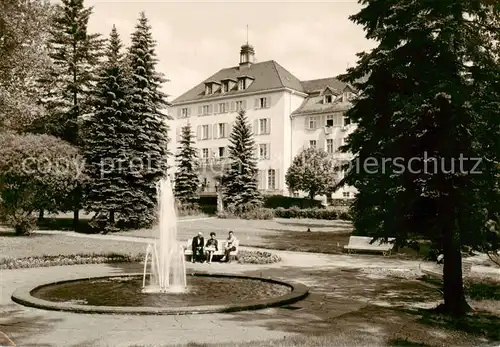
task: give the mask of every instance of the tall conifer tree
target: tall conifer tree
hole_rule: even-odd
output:
[[[136,222],[137,226],[149,226],[154,222],[157,202],[157,184],[159,180],[167,175],[168,137],[167,115],[162,112],[163,108],[168,105],[165,94],[161,90],[161,84],[167,81],[161,74],[156,71],[157,60],[155,50],[156,44],[152,37],[151,28],[144,12],[141,12],[136,29],[131,38],[131,46],[129,50],[129,60],[132,72],[132,98],[131,109],[133,113],[134,125],[136,133],[136,142],[134,148],[135,161],[142,164],[143,168],[127,177],[131,185],[135,187],[136,193],[134,197],[136,201],[134,213],[132,217]]]
[[[33,127],[35,131],[51,134],[78,146],[82,145],[79,136],[79,123],[84,115],[88,114],[92,111],[90,95],[96,84],[98,70],[103,53],[101,49],[104,43],[99,34],[89,34],[87,28],[92,8],[85,8],[83,0],[61,0],[61,4],[56,5],[55,12],[51,25],[48,43],[49,55],[51,62],[47,72],[44,77],[40,79],[40,88],[42,92],[41,102],[46,112],[46,117],[39,118]],[[67,203],[73,207],[74,213],[74,223],[76,228],[79,221],[79,210],[82,206],[82,187],[78,186],[72,196],[72,202]]]
[[[227,172],[222,176],[223,190],[225,203],[229,206],[239,207],[246,206],[255,206],[260,204],[262,200],[258,187],[257,173],[258,171],[255,156],[255,143],[251,129],[246,116],[245,111],[240,111],[236,118],[234,126],[230,135],[229,154],[230,163]]]
[[[357,154],[344,182],[360,190],[353,205],[355,231],[359,234],[381,237],[396,237],[397,243],[404,244],[409,240],[427,238],[433,240],[444,253],[444,312],[459,316],[469,310],[463,290],[461,249],[464,244],[480,249],[485,243],[485,239],[493,236],[485,226],[500,208],[498,182],[500,154],[499,69],[498,59],[499,13],[490,1],[454,0],[434,1],[361,1],[364,8],[350,19],[366,28],[367,38],[378,41],[378,46],[370,52],[360,54],[358,64],[343,78],[355,85],[362,93],[347,115],[359,127],[349,138],[344,150]],[[398,161],[386,161],[397,157]],[[374,159],[379,163],[374,167]]]
[[[95,110],[84,126],[84,151],[89,179],[87,186],[86,203],[86,210],[94,212],[101,216],[106,216],[108,230],[113,230],[115,218],[127,221],[129,216],[133,211],[134,202],[130,198],[133,194],[127,180],[129,163],[132,158],[131,150],[135,141],[135,132],[131,125],[130,101],[131,97],[131,76],[129,68],[122,52],[123,47],[115,26],[113,26],[106,52],[107,59],[102,66],[93,99],[93,106]]]
[[[175,185],[174,189],[176,198],[183,203],[187,203],[190,204],[195,203],[198,197],[199,183],[198,171],[199,167],[197,150],[194,147],[193,135],[191,126],[189,123],[182,128],[180,143],[176,157],[178,170],[175,176]]]

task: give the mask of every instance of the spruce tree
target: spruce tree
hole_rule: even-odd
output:
[[[364,8],[350,19],[366,28],[367,38],[378,41],[379,45],[370,52],[361,53],[357,66],[351,69],[343,79],[352,83],[362,92],[347,116],[359,127],[349,138],[343,149],[356,155],[344,181],[359,190],[353,205],[354,225],[357,234],[379,237],[395,237],[398,245],[425,238],[431,240],[444,251],[444,304],[439,308],[458,317],[470,309],[465,299],[463,286],[461,249],[465,244],[479,250],[490,235],[486,227],[490,218],[499,211],[498,164],[500,160],[499,68],[498,61],[498,10],[482,2],[470,1],[441,0],[437,1],[416,1],[406,4],[396,1],[363,1]]]
[[[175,183],[174,192],[176,197],[180,202],[190,204],[195,203],[198,197],[199,182],[198,171],[199,167],[197,151],[194,147],[193,137],[191,126],[189,123],[182,128],[180,144],[178,148],[178,152],[176,156],[178,170],[175,175]]]
[[[106,55],[108,59],[103,63],[99,76],[99,80],[93,95],[93,106],[95,110],[90,118],[85,122],[84,131],[84,153],[86,161],[87,174],[89,178],[86,195],[86,210],[92,212],[101,217],[105,216],[107,220],[107,232],[114,229],[115,218],[126,221],[133,210],[134,201],[130,199],[132,188],[127,182],[128,166],[132,157],[130,152],[135,140],[135,134],[131,124],[129,107],[131,94],[131,76],[122,51],[123,46],[114,25],[108,43]]]
[[[103,53],[101,49],[104,43],[99,34],[89,34],[87,30],[89,18],[92,13],[92,7],[86,9],[82,0],[61,0],[61,4],[56,5],[55,13],[50,28],[48,43],[49,55],[51,62],[48,72],[41,80],[42,103],[47,112],[47,116],[39,125],[42,131],[58,137],[76,145],[79,145],[78,123],[82,116],[89,113],[91,109],[90,94],[94,87],[97,79],[97,71]]]
[[[87,30],[89,18],[92,13],[92,8],[85,8],[82,0],[61,0],[61,4],[56,5],[55,12],[50,28],[48,43],[49,56],[51,61],[46,73],[39,81],[41,93],[41,103],[46,113],[45,117],[39,117],[32,127],[32,131],[50,134],[65,140],[74,145],[81,146],[79,135],[78,126],[83,116],[91,112],[90,94],[95,86],[96,78],[96,71],[99,66],[102,53],[101,47],[104,43],[99,34],[89,34]],[[74,213],[74,226],[77,227],[79,220],[79,210],[82,206],[82,187],[78,186],[73,193],[68,205],[72,206]]]
[[[258,174],[257,163],[255,157],[255,143],[251,129],[246,116],[245,111],[240,111],[237,116],[233,129],[230,136],[229,153],[229,163],[227,171],[222,178],[223,191],[225,202],[229,207],[240,208],[244,208],[247,206],[256,206],[260,204],[262,200],[258,187],[257,172]]]
[[[144,12],[141,12],[135,31],[132,35],[128,58],[132,72],[132,97],[131,110],[133,114],[134,126],[137,140],[134,147],[134,154],[136,162],[143,164],[143,168],[129,175],[128,179],[130,184],[135,188],[135,210],[131,217],[138,226],[149,226],[155,221],[155,211],[157,203],[157,192],[156,187],[159,180],[167,175],[168,137],[167,115],[162,113],[162,109],[167,105],[166,96],[160,89],[162,83],[167,81],[156,69],[157,62],[155,50],[156,43],[153,39],[150,26]]]

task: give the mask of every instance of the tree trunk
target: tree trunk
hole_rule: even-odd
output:
[[[43,209],[39,211],[38,221],[40,222],[43,221],[44,217],[44,211]]]
[[[471,308],[466,301],[463,283],[462,270],[462,259],[461,254],[460,239],[458,234],[455,230],[455,226],[453,214],[453,207],[452,206],[446,206],[446,214],[443,229],[443,241],[444,267],[443,271],[444,293],[444,312],[456,317],[462,316],[471,311]]]
[[[77,206],[73,211],[74,216],[73,217],[73,225],[75,229],[76,230],[79,224],[79,209]]]
[[[109,220],[110,225],[113,226],[114,226],[115,222],[115,213],[114,211],[110,211]]]

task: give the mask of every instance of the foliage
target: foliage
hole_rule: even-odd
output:
[[[94,226],[102,230],[112,231],[115,227],[115,219],[121,221],[126,224],[130,215],[133,215],[136,202],[133,198],[135,194],[133,187],[129,184],[127,177],[130,173],[130,165],[133,161],[134,153],[132,149],[136,139],[131,112],[129,110],[131,94],[131,78],[129,69],[121,52],[122,44],[114,25],[110,35],[106,54],[107,58],[100,71],[97,85],[92,94],[92,102],[94,111],[84,123],[82,127],[84,154],[86,161],[86,171],[89,177],[89,181],[86,188],[86,200],[85,209],[100,216],[99,220],[94,220]]]
[[[225,204],[237,206],[242,205],[249,205],[257,206],[261,204],[262,198],[258,188],[257,175],[258,171],[255,156],[255,143],[251,129],[246,116],[245,111],[240,111],[237,116],[234,126],[230,135],[229,156],[230,161],[228,170],[222,177],[222,186]]]
[[[157,61],[155,50],[155,42],[152,37],[151,27],[143,11],[131,37],[131,44],[127,57],[132,73],[132,95],[130,109],[132,113],[133,127],[136,140],[132,149],[134,154],[134,161],[143,165],[135,173],[131,173],[127,178],[129,184],[135,188],[134,194],[131,198],[134,202],[134,210],[128,217],[135,227],[147,227],[154,223],[157,203],[157,182],[167,174],[168,138],[168,127],[166,123],[167,118],[166,114],[162,113],[162,109],[167,105],[166,96],[161,90],[161,84],[167,80],[156,70]]]
[[[334,161],[328,153],[320,149],[308,148],[301,151],[293,160],[292,164],[288,169],[285,178],[288,188],[293,191],[303,191],[308,193],[310,199],[314,199],[316,195],[326,195],[332,193],[335,189],[336,185],[337,173]]]
[[[218,218],[225,219],[236,219],[259,220],[270,220],[274,218],[274,213],[272,209],[260,207],[252,204],[248,204],[246,205],[230,206],[223,211],[217,213]]]
[[[198,216],[203,214],[203,212],[198,204],[194,203],[183,203],[177,200],[176,207],[177,216]]]
[[[76,149],[66,142],[47,135],[19,135],[8,133],[0,133],[0,217],[20,233],[25,233],[34,227],[34,221],[33,212],[44,209],[52,213],[65,210],[69,197],[75,188],[84,178],[81,171],[81,159]]]
[[[199,182],[198,173],[199,166],[197,150],[194,146],[194,137],[192,133],[191,125],[189,123],[182,128],[180,143],[176,157],[177,163],[177,171],[175,174],[175,179],[174,194],[178,200],[184,203],[193,203],[198,197]]]
[[[47,0],[3,0],[0,5],[0,128],[21,131],[30,126],[32,122],[43,114],[43,110],[38,104],[38,97],[35,80],[40,77],[48,64],[48,56],[46,48],[48,29],[53,8]]]
[[[85,8],[82,0],[61,0],[61,4],[56,4],[55,13],[51,22],[48,44],[50,63],[46,72],[39,81],[39,86],[42,96],[42,103],[48,114],[38,121],[33,130],[53,135],[74,144],[79,144],[78,127],[79,119],[91,111],[90,92],[94,89],[97,76],[96,72],[99,67],[102,54],[101,47],[104,43],[99,34],[89,34],[87,30],[89,18],[92,13],[92,8]]]
[[[293,207],[286,209],[280,207],[274,210],[275,217],[280,218],[297,218],[312,219],[335,220],[340,219],[347,220],[351,219],[348,213],[344,211],[340,211],[333,209],[315,208],[301,209],[297,207]]]
[[[31,268],[57,266],[77,265],[86,264],[119,263],[139,263],[144,261],[145,254],[131,254],[109,253],[102,254],[92,253],[81,253],[69,255],[52,255],[36,256],[20,258],[14,258],[8,257],[4,258],[0,258],[0,269],[10,269]],[[268,264],[280,262],[282,258],[270,252],[240,250],[238,253],[238,263],[243,264]]]
[[[247,264],[271,264],[280,262],[281,258],[277,255],[269,252],[261,251],[250,251],[240,250],[238,253],[238,263]]]
[[[280,207],[285,208],[289,208],[295,206],[301,208],[311,208],[313,207],[322,208],[323,206],[321,201],[304,198],[300,198],[284,196],[280,195],[274,195],[270,196],[264,196],[264,207],[274,209]]]
[[[353,84],[361,93],[347,117],[358,126],[342,150],[356,154],[344,182],[355,187],[359,190],[352,207],[355,229],[365,235],[380,237],[396,237],[397,245],[403,245],[412,239],[429,238],[444,251],[444,308],[446,312],[462,316],[469,308],[464,297],[460,250],[463,243],[479,249],[488,234],[485,227],[489,215],[497,213],[500,206],[499,180],[500,142],[500,121],[499,110],[500,90],[499,37],[500,33],[498,8],[490,7],[486,1],[467,1],[442,0],[435,2],[364,2],[364,8],[350,19],[365,28],[367,38],[378,41],[378,46],[369,52],[359,53],[359,62],[342,79]],[[479,166],[475,167],[477,161],[462,158],[480,158]],[[453,159],[457,167],[451,169]]]

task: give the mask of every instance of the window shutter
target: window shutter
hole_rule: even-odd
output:
[[[242,102],[242,110],[246,110],[247,108],[247,102],[248,101],[244,100]]]
[[[213,106],[211,103],[209,106],[208,114],[212,114],[213,110],[212,112]]]
[[[254,101],[254,109],[258,109],[259,107],[259,98],[256,98]]]
[[[267,146],[267,158],[265,159],[271,159],[271,143],[268,143]]]
[[[224,109],[225,113],[229,112],[230,104],[231,103],[227,102],[225,104],[225,111]]]
[[[226,137],[230,137],[232,132],[233,124],[234,123],[227,123],[227,132]]]
[[[266,101],[267,103],[266,107],[269,108],[271,107],[271,100],[272,102],[271,96],[268,96]]]
[[[271,118],[267,118],[267,124],[268,122],[267,127],[267,134],[270,134],[271,132]]]
[[[306,116],[304,120],[305,120],[304,127],[307,131],[309,128],[309,117]]]
[[[179,119],[182,115],[182,110],[183,109],[179,108],[178,109],[177,115]]]
[[[220,105],[216,104],[214,106],[214,112],[213,110],[214,114],[220,113],[219,112],[219,106]]]
[[[217,148],[211,148],[210,151],[210,156],[211,158],[215,158],[217,155]]]
[[[203,126],[199,125],[197,127],[197,139],[200,140],[201,140],[202,131],[202,127]]]
[[[257,187],[258,189],[262,189],[261,183],[262,181],[262,170],[258,170],[257,177]]]
[[[258,129],[259,124],[259,120],[257,119],[258,120],[254,120],[253,129],[254,136],[255,135],[259,135],[259,127]]]
[[[342,138],[339,138],[335,139],[336,145],[336,149],[335,147],[334,151],[338,151],[340,146],[342,145]]]
[[[187,110],[187,115],[190,116],[191,114],[191,108],[190,106]]]
[[[259,146],[260,145],[256,144],[254,153],[255,159],[259,160],[260,159],[259,156]]]
[[[212,128],[209,124],[207,127],[208,127],[208,139],[211,139],[212,137]]]
[[[176,128],[176,142],[179,142],[181,139],[181,128]]]
[[[309,140],[305,140],[304,145],[304,149],[306,149],[310,147],[309,144]]]
[[[266,170],[261,170],[261,180],[260,185],[261,189],[266,189]]]
[[[236,108],[236,104],[233,100],[230,104],[230,111],[233,112],[234,112]]]
[[[213,137],[214,139],[219,138],[218,129],[218,124],[214,124],[213,127]]]
[[[280,171],[279,169],[275,169],[275,188],[276,190],[280,190]]]
[[[202,106],[198,106],[198,114],[200,117],[203,113],[203,107]]]

